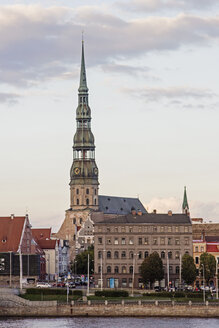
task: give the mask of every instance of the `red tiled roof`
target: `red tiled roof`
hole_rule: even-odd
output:
[[[23,217],[0,217],[0,252],[6,252],[10,251],[17,252],[18,250],[21,237],[25,221],[25,216],[21,216]]]
[[[32,230],[32,234],[34,238],[36,241],[44,239],[50,239],[51,237],[51,228],[44,228],[40,229],[30,229]]]
[[[42,249],[55,249],[56,244],[56,240],[52,240],[40,239],[42,240],[37,240],[37,242],[41,248]]]

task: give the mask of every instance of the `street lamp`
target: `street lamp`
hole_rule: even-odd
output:
[[[203,270],[203,301],[205,304],[205,277],[204,264],[202,264]]]
[[[138,257],[138,254],[133,254],[133,266],[132,281],[132,296],[134,296],[134,282],[135,268],[135,256],[137,255]]]
[[[218,301],[218,259],[217,257],[216,266],[216,298]]]
[[[89,296],[89,286],[90,282],[89,271],[90,270],[89,267],[89,254],[88,252],[88,257],[87,272],[87,280],[88,278],[87,285],[87,296]]]

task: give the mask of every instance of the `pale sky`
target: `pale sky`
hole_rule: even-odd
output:
[[[36,227],[52,227],[55,232],[63,222],[65,211],[69,206],[69,174],[72,161],[72,142],[76,127],[75,120],[80,64],[82,30],[84,31],[87,77],[92,115],[92,130],[95,136],[96,160],[99,170],[100,194],[131,197],[139,197],[148,210],[181,212],[183,189],[187,186],[188,199],[192,217],[202,217],[208,220],[219,221],[219,88],[219,0],[211,0],[53,0],[30,1],[0,0],[0,138],[1,142],[0,181],[0,216],[23,215],[28,211],[32,225]]]

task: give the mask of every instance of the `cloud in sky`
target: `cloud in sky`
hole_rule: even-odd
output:
[[[73,65],[77,63],[80,53],[79,47],[82,29],[85,30],[87,42],[86,47],[90,65],[112,64],[113,62],[136,57],[151,51],[157,51],[176,50],[183,46],[209,45],[210,41],[219,38],[219,17],[204,17],[182,14],[172,17],[147,17],[143,19],[129,20],[122,19],[90,6],[73,9],[61,6],[45,8],[39,5],[16,5],[12,6],[0,6],[0,82],[15,85],[25,86],[34,84],[36,82],[54,78],[65,78],[69,76],[69,72],[74,70]],[[125,69],[121,65],[118,69]],[[129,68],[125,67],[126,73]]]
[[[175,106],[185,105],[184,101],[186,101],[188,106],[188,101],[197,100],[208,100],[208,107],[209,105],[209,100],[213,99],[218,96],[211,91],[204,89],[193,88],[181,86],[179,87],[171,86],[173,87],[145,87],[141,89],[137,88],[133,89],[129,88],[124,88],[120,90],[126,93],[138,97],[140,96],[148,102],[158,102],[163,100],[167,100],[171,104]],[[200,105],[205,106],[204,102]],[[192,104],[188,107],[191,108]]]
[[[214,221],[217,221],[219,218],[219,202],[206,202],[194,201],[190,201],[189,203],[191,215],[192,218],[197,217],[198,217]],[[156,209],[158,213],[167,213],[169,209],[170,210],[171,210],[175,213],[181,213],[182,204],[182,200],[172,197],[168,197],[170,198],[154,198],[146,205],[144,206],[149,210],[147,211],[151,212],[155,209]]]
[[[117,3],[118,7],[123,8],[121,9],[140,11],[151,13],[157,12],[168,11],[173,10],[171,11],[193,10],[205,10],[213,7],[219,4],[217,0],[136,0],[128,1],[124,0],[126,1],[118,1]]]
[[[20,96],[14,93],[2,93],[1,91],[0,96],[0,104],[4,104],[13,105],[17,103],[19,98],[20,98]]]

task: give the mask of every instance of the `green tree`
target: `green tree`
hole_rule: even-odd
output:
[[[193,257],[188,254],[184,254],[182,258],[182,278],[187,284],[191,284],[195,281],[196,277],[196,266],[195,266]]]
[[[214,277],[216,272],[216,261],[214,256],[213,255],[206,252],[206,253],[201,254],[200,259],[200,270],[202,277],[203,275],[203,266],[204,268],[204,276],[207,283],[208,284],[210,279]]]
[[[87,274],[88,260],[88,253],[89,255],[89,273],[93,273],[94,269],[94,247],[93,245],[87,248],[89,249],[78,254],[72,264],[71,268],[73,273],[82,274]]]
[[[157,252],[153,252],[152,254],[143,261],[140,267],[140,273],[144,284],[150,283],[150,285],[154,283],[155,281],[159,281],[160,282],[164,277],[164,272],[163,265],[162,261]]]

